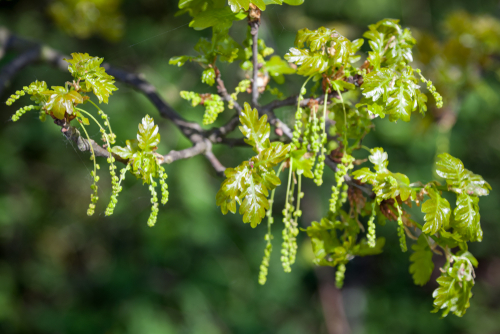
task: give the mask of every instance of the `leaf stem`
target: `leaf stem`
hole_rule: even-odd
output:
[[[103,112],[101,108],[91,100],[89,99],[88,101],[95,106],[98,110],[99,111],[103,113],[103,116],[104,114],[106,118],[106,122],[111,136],[113,134],[109,120],[107,115]]]
[[[342,104],[344,115],[345,130],[344,131],[344,154],[346,154],[347,150],[348,143],[347,138],[347,131],[348,127],[347,120],[346,112],[343,98],[341,93],[338,87],[336,87],[336,90],[340,98]]]

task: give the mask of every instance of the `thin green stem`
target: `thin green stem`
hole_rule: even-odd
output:
[[[109,120],[107,115],[106,114],[106,119],[108,128],[111,135],[113,133],[111,128]],[[98,110],[99,111],[100,111],[105,115],[101,108],[91,100],[89,99],[88,101],[95,106]]]
[[[89,144],[91,151],[93,159],[94,165],[94,177],[97,175],[96,172],[97,171],[96,162],[95,154],[91,140],[85,127],[81,122],[79,122],[85,134]]]
[[[84,110],[80,108],[75,107],[75,109],[86,114],[88,116],[93,119],[96,124],[98,125],[102,132],[104,139],[105,137],[106,143],[108,148],[111,148],[110,143],[108,139],[108,135],[105,132],[105,130],[92,114],[91,114]],[[111,159],[112,157],[112,156],[111,152],[109,152],[110,156]],[[108,123],[109,125],[109,122]]]
[[[371,149],[364,145],[360,145],[360,149],[361,148],[369,152],[370,153],[371,153]]]
[[[305,87],[308,82],[313,76],[309,76],[303,84],[299,93],[298,101],[297,106],[297,112],[300,107],[301,97],[303,95],[302,92],[303,91]]]
[[[290,189],[292,173],[293,160],[290,156],[290,159],[289,174],[287,186],[286,199],[285,198],[286,202],[284,203],[288,203],[289,193],[289,189]]]
[[[344,115],[345,130],[344,131],[344,154],[346,154],[348,142],[347,139],[347,131],[348,127],[347,120],[346,112],[343,98],[341,93],[338,87],[336,87],[336,90],[340,98],[342,104]]]
[[[328,89],[325,93],[324,103],[323,114],[322,132],[326,139],[326,113],[327,109],[328,93]]]

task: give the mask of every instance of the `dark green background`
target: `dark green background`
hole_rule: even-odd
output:
[[[257,284],[258,269],[263,254],[265,225],[254,229],[242,223],[240,215],[223,216],[215,203],[215,194],[222,181],[202,156],[166,166],[171,201],[160,209],[157,225],[150,229],[146,224],[150,206],[148,189],[129,175],[113,216],[105,217],[104,212],[110,190],[105,161],[101,162],[100,200],[94,217],[86,217],[91,185],[89,154],[79,152],[50,121],[39,123],[36,113],[29,113],[13,124],[9,118],[26,100],[10,107],[0,104],[0,333],[179,333],[201,334],[224,333],[327,333],[318,292],[318,282],[310,257],[310,246],[306,237],[300,235],[298,259],[290,274],[283,273],[279,259],[283,189],[277,191],[274,250],[267,285]],[[432,293],[442,258],[435,256],[436,269],[430,282],[424,287],[415,287],[408,272],[409,254],[400,251],[394,222],[376,230],[388,240],[383,254],[370,258],[357,258],[347,265],[345,285],[342,292],[346,315],[353,333],[500,333],[500,254],[499,199],[500,133],[499,83],[494,74],[486,73],[487,95],[478,90],[464,92],[457,108],[458,120],[451,133],[450,153],[463,160],[467,168],[483,176],[494,187],[491,195],[480,200],[484,241],[469,246],[480,262],[470,308],[462,319],[451,315],[442,320],[432,310]],[[166,100],[188,119],[202,122],[202,108],[193,108],[179,97],[179,90],[208,91],[199,81],[200,68],[191,63],[182,68],[167,65],[171,56],[193,53],[192,48],[200,36],[207,36],[209,31],[194,31],[187,26],[189,16],[174,17],[177,2],[152,0],[136,1],[124,0],[121,9],[125,17],[125,32],[121,41],[113,43],[97,36],[84,40],[70,36],[56,27],[46,12],[49,1],[0,1],[0,25],[23,37],[42,42],[64,53],[83,52],[102,57],[111,64],[144,74]],[[401,19],[403,25],[442,36],[442,20],[453,11],[459,9],[498,16],[500,12],[497,1],[473,1],[307,0],[301,7],[270,6],[263,16],[261,35],[281,56],[292,46],[296,31],[301,28],[336,27],[352,39],[360,37],[367,25],[387,17]],[[406,173],[412,181],[431,181],[437,134],[435,125],[423,123],[421,115],[414,115],[410,123],[376,120],[376,128],[363,143],[369,147],[382,146],[389,152],[390,170]],[[160,152],[188,147],[189,143],[169,121],[161,118],[147,99],[127,86],[118,83],[119,90],[103,108],[110,116],[119,144],[135,135],[138,123],[145,114],[153,115],[161,130]],[[327,169],[323,188],[318,189],[308,180],[305,191],[303,225],[319,219],[326,212],[333,173]],[[17,89],[37,79],[58,86],[71,77],[41,63],[20,71],[0,100],[4,101]],[[214,147],[214,151],[225,166],[235,166],[252,154],[249,148]],[[243,78],[234,65],[221,72],[229,88]],[[242,41],[247,25],[242,20],[230,32],[237,41]],[[295,94],[302,78],[294,77],[287,81],[286,92]],[[292,108],[285,108],[278,113],[285,120],[293,120]],[[17,55],[9,52],[0,62],[0,68]],[[98,129],[92,127],[91,136],[99,138]],[[422,215],[417,212],[415,219],[422,221]],[[227,111],[221,118],[231,117]]]

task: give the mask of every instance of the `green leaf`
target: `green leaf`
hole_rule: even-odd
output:
[[[282,1],[289,5],[296,6],[300,5],[305,1],[303,0],[284,0]]]
[[[211,86],[215,83],[215,77],[216,77],[214,68],[210,67],[210,68],[205,69],[202,74],[202,82],[207,84]]]
[[[368,59],[376,71],[381,67],[388,67],[386,66],[396,67],[401,66],[401,63],[408,63],[412,61],[412,54],[411,49],[416,42],[408,29],[402,29],[398,24],[399,20],[390,19],[386,19],[369,26],[369,30],[363,34],[363,37],[367,38],[372,51],[370,51]]]
[[[353,84],[342,80],[335,80],[330,82],[334,91],[351,90],[357,89],[355,88],[357,87]]]
[[[451,312],[457,316],[462,317],[470,305],[469,300],[472,296],[471,290],[474,284],[473,275],[473,269],[465,259],[455,261],[452,268],[450,268],[437,279],[439,286],[433,293],[435,309],[431,312],[438,312],[439,310],[443,310],[442,316],[445,317]]]
[[[283,1],[284,0],[263,0],[266,6],[267,5],[271,5],[275,4],[278,5],[282,5]]]
[[[240,13],[238,8],[234,13],[230,7],[224,7],[222,8],[212,8],[202,12],[193,18],[189,25],[196,30],[202,30],[212,26],[217,28],[226,30],[230,28],[233,22],[234,21],[238,21],[243,19],[247,16],[246,13]],[[236,0],[239,1],[244,1],[248,2],[248,0]]]
[[[416,85],[410,80],[398,79],[387,100],[387,108],[384,112],[389,115],[389,121],[396,121],[401,118],[404,122],[409,122],[414,105],[413,101],[413,97],[415,94]]]
[[[124,159],[130,159],[134,157],[134,155],[138,150],[138,141],[134,139],[135,140],[126,140],[126,147],[114,146],[112,148],[112,152],[117,155]]]
[[[388,162],[388,153],[384,152],[383,148],[377,147],[370,150],[371,155],[369,157],[370,162],[374,164],[374,167],[377,172],[383,172],[387,170]]]
[[[388,68],[384,68],[378,71],[373,71],[367,74],[364,78],[363,84],[361,86],[362,93],[364,97],[373,101],[377,101],[381,98],[385,101],[389,98],[389,94],[393,89],[393,83],[395,82],[396,76],[395,72]]]
[[[309,46],[311,51],[321,50],[326,43],[331,40],[331,36],[334,31],[325,27],[321,27],[316,30],[312,31],[306,28],[299,30],[297,33],[294,45],[299,48],[303,48],[305,43],[309,44]]]
[[[145,151],[154,151],[157,147],[160,141],[160,136],[158,126],[154,124],[154,120],[148,115],[147,115],[142,119],[142,123],[139,124],[139,130],[137,134],[138,145],[141,150]]]
[[[430,199],[423,203],[422,208],[422,212],[426,214],[424,218],[426,222],[424,226],[422,231],[428,234],[432,235],[439,231],[443,227],[448,225],[451,213],[449,202],[446,199],[441,197],[439,193],[435,189],[429,188],[428,193]]]
[[[297,72],[300,75],[309,76],[318,73],[322,73],[328,69],[328,60],[327,55],[310,53],[310,51],[306,49],[291,48],[287,54],[285,55],[285,59],[290,62],[295,63],[299,66]]]
[[[243,111],[239,118],[242,125],[239,128],[242,133],[246,137],[245,142],[254,147],[255,152],[259,152],[266,148],[270,146],[269,138],[270,134],[270,126],[267,122],[267,115],[263,115],[259,120],[257,108],[252,109],[248,103],[245,103]]]
[[[48,100],[46,104],[47,110],[52,113],[52,115],[58,119],[62,120],[65,116],[66,113],[73,114],[73,108],[75,104],[79,104],[83,103],[83,97],[77,92],[73,90],[68,91],[65,87],[57,86],[51,86],[52,90],[45,91],[41,94],[48,96]]]
[[[473,173],[469,170],[465,169],[462,180],[462,188],[467,194],[471,195],[480,196],[484,196],[488,195],[490,190],[492,189],[488,182],[487,182],[479,175]]]
[[[293,172],[294,171],[299,175],[303,175],[308,178],[313,178],[314,176],[312,171],[314,160],[312,157],[307,155],[307,149],[303,149],[301,150],[295,150],[291,152],[290,156],[292,168]]]
[[[250,0],[252,4],[253,3],[256,6],[262,11],[264,11],[266,8],[266,2],[263,0]]]
[[[114,77],[107,74],[104,68],[100,66],[104,59],[97,57],[92,57],[88,54],[76,53],[72,53],[72,59],[65,59],[69,64],[68,69],[73,76],[79,81],[82,88],[85,92],[92,91],[96,95],[100,102],[108,103],[108,99],[112,92],[117,90],[117,88],[114,84]]]
[[[171,65],[176,65],[180,67],[184,65],[186,61],[191,60],[192,57],[186,56],[178,56],[170,58],[169,63]]]
[[[466,195],[468,194],[463,194],[458,195],[456,206],[454,210],[454,219],[453,226],[459,231],[462,236],[471,241],[482,241],[483,233],[480,224],[480,218],[478,202],[479,201],[478,197]]]
[[[252,161],[256,170],[261,171],[265,171],[275,166],[285,159],[287,155],[290,150],[290,145],[281,143],[277,143],[268,148],[261,151],[256,157],[252,158]]]
[[[234,12],[238,12],[242,9],[246,11],[250,10],[249,9],[250,0],[228,0],[229,6],[230,6],[232,11]]]
[[[242,163],[242,164],[235,168],[227,168],[225,171],[226,178],[222,184],[221,187],[216,196],[216,204],[221,207],[222,214],[227,214],[228,210],[235,214],[236,210],[236,202],[241,203],[241,194],[243,187],[243,183],[248,174],[250,169],[249,165],[247,161]]]
[[[409,268],[409,271],[412,275],[415,284],[423,286],[428,282],[432,273],[434,268],[434,264],[432,260],[433,254],[429,246],[426,238],[424,234],[421,234],[418,239],[417,243],[411,246],[414,252],[410,257],[411,264]]]
[[[437,169],[436,171],[438,175],[446,179],[447,184],[451,187],[461,189],[456,193],[464,192],[469,195],[480,196],[487,196],[492,187],[479,175],[475,174],[464,168],[463,162],[447,153],[443,153],[438,156],[438,161],[436,164]]]
[[[368,183],[373,184],[373,181],[374,183],[376,177],[376,173],[371,172],[369,168],[365,167],[360,169],[353,172],[352,174],[355,179],[359,180],[364,183]]]
[[[294,74],[295,70],[285,61],[278,56],[273,56],[270,60],[266,61],[265,65],[265,69],[274,80],[279,84],[284,84],[284,74]]]
[[[367,240],[363,238],[359,243],[352,247],[350,253],[356,256],[365,256],[376,255],[382,253],[384,245],[385,245],[385,238],[381,237],[376,239],[376,243],[374,247],[372,247],[368,244]]]
[[[436,173],[441,177],[445,179],[448,185],[453,186],[459,186],[460,182],[464,176],[465,170],[463,163],[458,159],[454,157],[447,153],[443,153],[438,155],[438,160],[436,164]]]
[[[250,223],[253,228],[254,228],[261,222],[265,215],[266,210],[269,209],[269,203],[267,199],[268,194],[268,190],[260,181],[260,176],[256,173],[251,173],[250,177],[245,178],[245,189],[241,195],[244,199],[240,207],[239,212],[243,217],[243,223]]]

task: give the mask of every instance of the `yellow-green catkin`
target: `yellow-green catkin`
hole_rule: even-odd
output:
[[[167,175],[163,166],[162,167],[160,164],[158,174],[159,172],[159,181],[160,183],[162,196],[161,203],[164,205],[168,202],[169,196],[168,186],[165,180],[167,179]]]
[[[18,121],[20,117],[26,113],[27,111],[36,110],[40,110],[40,107],[38,106],[32,105],[28,105],[17,110],[15,114],[13,115],[12,116],[12,121],[14,122]]]
[[[303,124],[302,120],[303,116],[303,109],[300,105],[303,100],[306,93],[306,85],[308,81],[313,77],[311,76],[306,80],[301,88],[299,95],[297,99],[297,109],[295,115],[295,123],[293,133],[292,142],[292,146],[299,149],[302,147],[308,147],[304,144],[301,145],[300,140]]]
[[[321,134],[319,138],[319,144],[321,149],[318,154],[318,160],[315,166],[314,173],[314,181],[317,186],[321,186],[323,182],[324,163],[325,159],[326,151],[327,138],[326,131],[326,113],[327,109],[328,93],[326,93],[325,96],[323,110],[323,114],[319,121],[321,125]]]
[[[344,282],[346,267],[344,263],[340,263],[337,267],[335,278],[336,278],[336,285],[338,289],[342,288]]]
[[[120,172],[120,177],[118,182],[112,186],[112,194],[110,200],[110,201],[106,210],[105,215],[108,216],[112,215],[116,206],[117,202],[117,198],[119,194],[122,190],[121,183],[125,178],[126,173],[129,169],[130,171],[131,165],[127,163],[126,167],[122,168]]]
[[[403,214],[402,210],[398,202],[395,199],[395,204],[393,205],[397,208],[398,214],[398,233],[400,244],[400,245],[402,252],[407,252],[406,235],[405,230],[402,218],[402,214]]]
[[[291,272],[291,265],[292,263],[291,258],[295,252],[297,247],[296,243],[293,214],[294,210],[294,205],[293,207],[294,199],[293,195],[294,189],[294,184],[292,180],[293,160],[290,160],[289,173],[287,188],[285,208],[283,210],[283,219],[284,227],[282,233],[283,240],[281,254],[281,261],[285,272]],[[298,235],[298,228],[297,233]]]
[[[375,247],[376,243],[376,226],[374,221],[376,217],[375,201],[373,201],[372,206],[372,212],[367,224],[368,228],[367,238],[368,242],[368,244],[371,248]]]
[[[421,74],[421,70],[416,68],[415,72],[419,74],[420,80],[427,85],[427,88],[434,98],[435,99],[437,108],[442,108],[443,104],[443,100],[442,96],[438,93],[435,87],[432,82],[433,81],[428,80]]]
[[[264,256],[260,265],[259,278],[258,277],[259,284],[263,285],[266,284],[269,267],[270,257],[273,249],[272,245],[272,241],[273,237],[271,230],[272,224],[274,223],[274,219],[272,216],[273,209],[274,199],[276,188],[274,188],[271,193],[269,204],[269,208],[266,214],[268,220],[267,225],[268,230],[264,238],[266,242],[266,247],[264,251]],[[277,174],[278,179],[284,163],[282,163],[279,168]]]
[[[147,222],[148,226],[153,227],[155,224],[157,220],[158,210],[159,212],[158,205],[158,199],[157,194],[155,189],[157,185],[157,184],[153,179],[151,176],[150,181],[149,189],[151,193],[151,202],[152,206],[151,209],[151,213],[149,217]]]
[[[274,218],[272,216],[272,211],[273,199],[269,200],[270,209],[266,213],[268,220],[268,231],[263,239],[266,241],[266,247],[264,251],[264,256],[261,263],[260,268],[258,280],[259,284],[263,285],[266,283],[267,279],[270,258],[272,251],[272,241],[273,237],[271,233],[271,226],[274,222]]]
[[[344,178],[349,170],[353,169],[354,165],[353,164],[354,158],[346,153],[345,153],[341,161],[342,163],[337,165],[337,170],[335,174],[335,178],[336,184],[332,186],[332,191],[329,208],[332,213],[336,212],[338,208],[338,200],[340,189],[344,182]],[[347,185],[344,185],[340,203],[341,204],[347,200],[347,189],[348,189]]]

